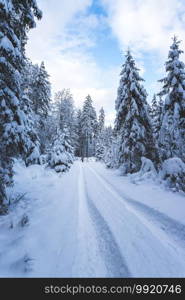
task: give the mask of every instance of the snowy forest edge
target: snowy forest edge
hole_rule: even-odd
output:
[[[181,52],[178,37],[173,38],[165,66],[166,70],[166,77],[160,80],[162,87],[158,94],[153,96],[151,106],[147,101],[147,94],[131,51],[127,51],[120,75],[120,82],[115,103],[116,115],[114,128],[105,126],[105,120],[106,116],[103,107],[100,111],[98,117],[90,94],[86,97],[82,109],[75,109],[73,97],[69,89],[63,89],[55,94],[54,101],[51,96],[51,86],[48,74],[43,61],[40,65],[35,65],[26,57],[25,52],[28,30],[36,26],[35,20],[42,18],[42,13],[37,6],[35,1],[0,1],[0,10],[2,18],[0,25],[0,68],[1,72],[0,99],[0,214],[8,213],[8,207],[15,199],[8,199],[7,190],[13,185],[14,173],[13,168],[15,159],[23,160],[26,168],[33,164],[42,164],[46,167],[54,169],[58,173],[68,171],[76,158],[95,157],[97,161],[103,161],[108,168],[115,168],[120,170],[121,174],[129,176],[133,182],[150,179],[156,180],[175,191],[185,192],[185,153],[184,149],[185,141],[185,65],[180,59]]]

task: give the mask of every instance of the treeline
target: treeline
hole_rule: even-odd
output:
[[[24,1],[8,0],[0,0],[0,213],[6,213],[9,201],[6,188],[13,184],[13,167],[14,159],[20,159],[24,161],[26,166],[36,163],[41,164],[45,163],[57,172],[62,172],[68,170],[73,162],[75,156],[82,157],[95,156],[97,160],[104,161],[109,168],[121,168],[123,174],[133,174],[144,170],[148,172],[155,169],[157,173],[163,174],[161,178],[167,180],[171,186],[178,190],[185,190],[185,153],[184,149],[185,141],[185,68],[184,63],[180,61],[179,56],[183,51],[178,48],[180,43],[175,36],[165,65],[167,74],[161,81],[163,88],[158,94],[154,95],[151,106],[147,101],[147,94],[142,84],[143,80],[140,75],[130,51],[127,52],[121,73],[120,84],[118,90],[116,102],[116,118],[114,128],[105,126],[105,113],[102,107],[98,117],[90,95],[86,97],[82,109],[76,109],[72,95],[69,89],[64,89],[56,93],[53,102],[51,98],[51,86],[48,75],[43,62],[39,65],[34,65],[25,55],[28,30],[36,26],[35,19],[41,19],[42,14],[37,5],[35,0]]]
[[[175,36],[168,55],[168,59],[165,64],[166,72],[166,77],[160,80],[162,87],[158,94],[154,95],[151,106],[147,101],[147,94],[142,84],[143,80],[139,74],[139,70],[136,66],[130,51],[127,52],[120,76],[120,83],[117,94],[116,105],[116,118],[112,144],[109,150],[107,166],[112,167],[121,167],[122,174],[128,174],[156,171],[162,180],[166,181],[168,186],[172,187],[176,190],[181,190],[185,191],[185,121],[185,65],[180,59],[180,54],[184,52],[179,48],[180,42]]]
[[[41,156],[41,160],[48,164],[58,172],[64,171],[70,168],[71,163],[74,161],[74,157],[89,157],[96,156],[98,159],[103,160],[106,147],[110,146],[110,136],[112,136],[112,127],[105,127],[105,113],[103,108],[101,108],[98,117],[94,107],[92,99],[90,95],[87,96],[84,102],[82,109],[77,109],[74,104],[74,99],[69,89],[63,89],[55,94],[54,100],[50,108],[50,113],[47,122],[47,130],[45,131],[45,138],[44,142],[45,148]]]
[[[13,158],[22,156],[27,165],[33,159],[36,154],[38,146],[37,143],[37,138],[34,123],[32,118],[33,112],[28,95],[26,79],[24,75],[26,71],[26,64],[25,47],[27,40],[27,34],[29,30],[35,26],[35,19],[40,19],[43,15],[37,6],[35,0],[24,1],[24,0],[17,1],[13,0],[3,1],[5,0],[0,0],[0,197],[1,213],[7,202],[6,186],[11,185],[12,184],[13,170]]]
[[[25,56],[25,49],[28,31],[36,26],[35,19],[41,19],[42,13],[38,8],[35,0],[24,1],[6,0],[0,0],[0,107],[0,213],[6,213],[10,200],[7,193],[7,188],[13,184],[13,165],[15,159],[20,159],[25,162],[25,166],[32,164],[40,164],[45,163],[58,172],[62,172],[68,170],[73,162],[75,156],[94,156],[96,152],[96,144],[97,138],[100,142],[101,133],[104,128],[104,112],[102,108],[99,119],[97,119],[97,115],[90,96],[86,97],[82,110],[77,110],[74,105],[73,97],[70,92],[70,90],[64,89],[56,93],[53,102],[51,98],[51,85],[49,80],[49,76],[45,68],[44,61],[39,65],[35,65]],[[98,151],[100,154],[100,147]]]

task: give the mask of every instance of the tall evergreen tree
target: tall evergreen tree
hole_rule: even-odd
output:
[[[76,130],[77,138],[77,142],[76,153],[75,151],[76,156],[81,157],[82,155],[83,142],[82,131],[82,112],[80,108],[77,112],[76,117]]]
[[[117,131],[110,126],[108,127],[106,127],[104,131],[104,142],[105,146],[104,161],[107,167],[110,168],[115,168],[119,167],[119,154],[120,138],[118,134],[115,132]]]
[[[184,149],[185,141],[185,67],[184,62],[180,61],[179,57],[183,52],[179,47],[180,42],[175,36],[168,55],[168,60],[166,63],[166,72],[168,73],[166,77],[160,80],[163,84],[163,88],[159,95],[162,96],[166,95],[164,107],[164,111],[163,115],[162,124],[159,136],[159,144],[161,151],[162,158],[165,159],[177,156],[178,157],[185,161],[185,153]]]
[[[25,79],[29,84],[28,91],[28,95],[31,101],[32,107],[32,109],[34,113],[36,118],[35,117],[36,130],[39,138],[40,144],[40,148],[42,154],[46,151],[47,138],[48,122],[49,112],[51,108],[51,85],[49,80],[49,76],[45,68],[44,62],[41,63],[40,68],[38,65],[34,65],[28,61],[27,62],[26,71],[27,75]]]
[[[34,16],[41,19],[41,13],[38,8],[35,0],[19,1],[13,0],[3,1],[5,0],[0,0],[0,79],[0,179],[0,205],[4,202],[6,193],[5,190],[5,185],[12,183],[12,158],[23,153],[30,141],[29,136],[24,125],[26,121],[26,117],[20,106],[21,92],[22,72],[25,62],[25,46],[27,38],[27,33],[28,29],[35,27]]]
[[[59,126],[62,131],[64,127],[67,127],[70,133],[71,134],[72,134],[74,123],[74,113],[75,113],[73,96],[72,95],[69,89],[63,89],[63,90],[56,93],[55,96],[55,101]]]
[[[150,110],[150,113],[152,120],[155,119],[155,115],[156,116],[158,111],[158,107],[157,98],[155,94],[154,95],[152,99]]]
[[[82,155],[86,157],[93,156],[95,153],[95,139],[97,134],[97,130],[98,126],[96,112],[93,106],[93,103],[91,98],[90,95],[88,95],[85,100],[83,107],[81,119],[82,137],[83,140]]]
[[[78,139],[76,131],[76,122],[77,122],[76,118],[76,114],[74,104],[73,96],[71,93],[70,89],[63,89],[63,90],[56,93],[55,96],[55,107],[58,126],[62,132],[64,128],[67,128],[68,130],[71,143],[76,150],[78,141]]]
[[[160,127],[161,129],[161,124],[163,108],[163,102],[160,96],[159,101],[157,101],[157,98],[155,94],[152,100],[152,103],[150,113],[152,125],[152,128],[154,136],[156,142],[158,142]]]
[[[119,158],[119,164],[124,166],[124,173],[130,173],[137,172],[141,166],[141,157],[144,156],[152,160],[156,163],[158,162],[152,131],[150,120],[148,112],[148,105],[146,99],[147,95],[145,90],[141,84],[142,79],[139,75],[138,71],[140,70],[135,67],[135,62],[129,50],[126,55],[126,60],[123,66],[121,73],[120,85],[119,85],[116,103],[116,111],[117,113],[115,127],[120,139]]]
[[[105,152],[105,140],[104,142],[105,136],[105,131],[104,133],[105,127],[105,113],[103,107],[100,110],[99,116],[98,119],[98,131],[96,141],[96,147],[95,156],[97,160],[103,160]]]
[[[28,95],[28,89],[24,89],[20,104],[21,114],[23,114],[23,117],[22,117],[24,128],[28,136],[27,141],[24,146],[24,150],[22,156],[22,157],[25,162],[27,166],[34,163],[39,163],[40,151],[40,145],[38,135],[36,131],[35,124],[35,117],[31,107],[31,102]]]
[[[111,144],[111,143],[113,139],[113,128],[110,126],[106,127],[105,126],[104,133],[104,143],[107,150]]]
[[[40,116],[40,118],[45,118],[47,117],[50,106],[51,100],[51,85],[49,80],[49,76],[45,68],[44,62],[42,62],[40,66],[36,65],[34,66],[32,65],[30,77],[31,77],[30,90],[30,99],[32,100],[32,104],[33,110],[34,111],[36,115]]]
[[[103,106],[100,110],[98,121],[98,131],[101,132],[104,130],[105,122],[105,113],[103,108]]]

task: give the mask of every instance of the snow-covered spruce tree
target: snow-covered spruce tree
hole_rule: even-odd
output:
[[[119,151],[120,141],[118,136],[112,135],[110,138],[108,145],[105,149],[104,157],[104,161],[108,169],[109,168],[117,168],[119,165]]]
[[[144,156],[152,160],[154,163],[158,164],[158,158],[153,137],[151,125],[148,110],[148,105],[146,99],[147,95],[145,90],[140,82],[144,80],[139,76],[138,70],[135,65],[135,62],[129,50],[126,55],[126,60],[123,66],[121,73],[121,77],[116,102],[116,109],[117,115],[116,117],[115,128],[120,139],[119,156],[119,165],[123,165],[123,171],[125,174],[129,173],[133,173],[139,171],[141,164],[141,157]]]
[[[153,96],[150,112],[151,120],[152,124],[152,128],[154,136],[156,142],[158,142],[159,132],[162,124],[162,120],[163,104],[162,98],[160,97],[158,101],[156,96],[154,93],[154,98]]]
[[[27,150],[26,148],[23,155],[23,158],[27,166],[34,163],[39,163],[40,155],[40,144],[38,134],[36,128],[36,121],[37,121],[35,113],[33,111],[32,106],[32,102],[30,98],[32,81],[31,77],[32,63],[27,58],[25,61],[25,65],[22,72],[21,96],[20,102],[20,106],[21,112],[26,116],[22,118],[24,121],[24,126],[28,135],[29,139],[27,146]]]
[[[159,135],[159,146],[161,150],[161,155],[163,160],[173,157],[180,157],[185,163],[185,147],[184,149],[185,141],[185,66],[183,62],[179,60],[180,54],[184,52],[179,48],[180,41],[175,36],[168,55],[168,60],[166,63],[166,72],[168,73],[166,77],[160,80],[163,84],[163,88],[159,95],[162,96],[166,95],[163,116],[162,120],[162,124]]]
[[[5,0],[0,0],[0,179],[0,205],[4,202],[6,197],[5,186],[11,184],[13,175],[12,166],[12,158],[22,154],[27,149],[27,145],[29,142],[29,137],[24,126],[25,116],[21,111],[20,107],[22,72],[25,60],[24,49],[27,38],[27,33],[28,29],[35,27],[34,17],[41,18],[41,12],[38,8],[35,0],[18,0],[20,1],[13,0],[3,1]]]
[[[82,141],[82,155],[85,157],[95,156],[95,143],[97,132],[98,125],[97,120],[96,112],[93,106],[93,103],[91,98],[90,95],[88,95],[85,100],[83,107],[81,118]]]
[[[77,157],[81,157],[82,155],[82,147],[83,143],[82,134],[82,130],[81,119],[82,113],[81,109],[78,109],[76,113],[76,117],[75,130],[77,138],[77,141],[75,149],[75,154]]]
[[[158,134],[159,136],[159,132],[161,128],[162,124],[163,115],[164,107],[164,101],[163,101],[161,96],[160,95],[158,102],[158,113],[159,127]]]
[[[152,120],[156,118],[155,117],[157,114],[158,110],[158,106],[156,94],[154,94],[152,100],[150,108],[150,115]]]
[[[38,136],[35,127],[35,116],[32,110],[31,106],[31,102],[28,95],[28,89],[23,89],[23,94],[21,98],[20,106],[22,117],[23,124],[28,137],[27,138],[27,142],[25,146],[24,152],[22,156],[27,166],[35,163],[39,163],[40,153],[40,145]]]
[[[58,116],[58,120],[60,129],[63,130],[64,127],[67,127],[70,131],[73,122],[74,112],[74,102],[73,97],[69,89],[62,89],[64,90],[60,91],[55,94],[55,100]]]
[[[42,154],[46,152],[46,146],[48,142],[47,140],[48,118],[49,112],[51,108],[51,85],[49,80],[49,76],[45,68],[44,62],[42,62],[40,66],[36,65],[30,65],[29,72],[30,83],[29,90],[29,96],[31,100],[33,112],[35,113],[36,119],[36,130],[39,137],[40,145],[40,149]]]
[[[51,152],[49,154],[48,165],[52,168],[54,168],[56,172],[64,172],[68,170],[71,166],[74,160],[74,150],[70,143],[69,132],[67,128],[64,128],[62,133],[60,129],[59,129],[56,136],[55,140],[53,144]]]
[[[103,108],[103,106],[100,110],[98,121],[98,131],[99,133],[103,132],[105,125],[105,113]]]
[[[104,133],[104,142],[106,149],[108,149],[112,142],[113,138],[113,128],[110,126],[106,127],[105,126]]]
[[[76,133],[76,117],[73,97],[70,91],[70,89],[63,89],[63,90],[56,93],[55,96],[55,107],[57,119],[57,122],[60,129],[62,132],[64,127],[68,129],[70,138],[71,144],[76,150],[77,147],[78,137]]]
[[[99,116],[98,119],[98,129],[96,141],[96,145],[95,156],[97,160],[103,160],[105,152],[105,145],[104,141],[105,137],[105,131],[104,133],[105,127],[105,113],[103,107],[100,110]]]
[[[36,115],[40,116],[40,118],[44,118],[47,117],[49,108],[50,108],[51,98],[51,85],[49,80],[49,76],[45,68],[44,62],[41,62],[41,64],[39,68],[37,65],[32,68],[32,75],[31,73],[32,79],[30,97],[32,101],[33,111],[34,111]]]
[[[119,138],[116,134],[115,130],[110,126],[104,128],[104,153],[103,160],[108,168],[117,168],[119,164],[118,163],[118,156],[119,142]]]

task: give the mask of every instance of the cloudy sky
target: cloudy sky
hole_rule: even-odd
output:
[[[66,88],[70,88],[73,94],[76,106],[81,106],[87,94],[92,96],[96,109],[99,110],[102,105],[105,109],[107,117],[107,124],[113,123],[114,117],[114,106],[119,79],[120,68],[124,60],[124,52],[130,47],[141,71],[141,74],[145,80],[145,87],[149,95],[148,100],[150,101],[153,93],[159,90],[160,86],[156,83],[164,74],[164,63],[167,57],[169,47],[171,43],[171,37],[175,34],[182,40],[181,47],[185,49],[185,0],[37,0],[39,7],[43,12],[43,17],[41,21],[37,22],[37,28],[33,30],[29,33],[29,39],[27,47],[27,54],[34,63],[39,63],[43,60],[51,77],[53,95],[56,91]],[[184,54],[181,59],[185,58]]]

